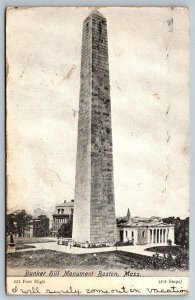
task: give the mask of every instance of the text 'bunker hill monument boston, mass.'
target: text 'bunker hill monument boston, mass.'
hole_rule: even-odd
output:
[[[84,20],[83,27],[81,63],[79,112],[77,150],[76,167],[75,192],[74,217],[73,220],[73,241],[77,243],[100,243],[102,242],[111,244],[118,240],[117,235],[115,208],[113,171],[112,127],[111,122],[111,109],[108,54],[107,23],[105,17],[96,10],[93,10],[89,16]]]

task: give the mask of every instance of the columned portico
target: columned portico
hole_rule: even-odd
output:
[[[168,239],[172,240],[173,244],[174,242],[174,232],[172,228],[150,228],[148,234],[148,243],[153,244],[167,244]]]
[[[163,229],[163,241],[165,244],[166,236],[166,229]]]
[[[160,229],[160,243],[162,243],[162,229]]]
[[[154,229],[153,232],[154,232],[153,239],[153,243],[156,243],[156,229]]]
[[[155,224],[149,225],[148,224],[144,225],[143,226],[143,221],[139,226],[139,222],[131,222],[123,224],[118,228],[119,232],[123,231],[123,242],[131,241],[135,245],[151,244],[156,245],[166,245],[169,239],[170,241],[171,239],[172,244],[174,244],[174,225],[161,222]]]

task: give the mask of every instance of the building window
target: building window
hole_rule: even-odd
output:
[[[103,33],[102,32],[102,25],[103,24],[99,23],[99,34]]]
[[[64,214],[64,209],[63,210],[62,208],[61,213]]]
[[[128,236],[128,232],[126,230],[126,238]]]
[[[58,214],[60,214],[60,209],[58,209]]]
[[[142,231],[142,237],[145,237],[145,233],[146,232]]]
[[[132,231],[132,239],[134,236],[134,231]]]

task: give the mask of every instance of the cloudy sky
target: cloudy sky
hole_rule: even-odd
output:
[[[188,215],[188,170],[189,166],[188,133],[188,60],[189,34],[188,13],[187,9],[155,8],[100,8],[99,11],[107,18],[108,31],[112,116],[114,165],[115,198],[117,215],[124,215],[129,207],[132,215],[147,216],[179,216],[184,217]],[[53,212],[55,204],[74,198],[78,112],[79,96],[82,22],[90,14],[91,8],[29,8],[27,9],[9,9],[7,15],[7,86],[8,186],[8,209],[24,208],[31,212],[38,207]]]

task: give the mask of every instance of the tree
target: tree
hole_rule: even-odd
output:
[[[6,221],[7,227],[7,233],[10,234],[10,233],[15,234],[17,233],[19,237],[24,237],[26,227],[32,219],[32,216],[29,214],[24,210],[17,210],[7,216],[7,223]]]
[[[42,214],[37,217],[39,219],[47,219],[49,218],[45,215]]]
[[[180,219],[179,217],[176,218],[174,217],[163,218],[163,222],[170,224],[174,224],[175,226],[175,242],[176,244],[186,248],[188,249],[189,247],[189,218],[184,219]]]
[[[72,236],[72,219],[71,219],[66,223],[62,224],[58,231],[58,236],[60,237],[64,237],[71,238]]]
[[[14,213],[11,213],[7,215],[6,220],[6,231],[7,235],[14,234],[18,233],[17,232],[16,222],[16,218]]]
[[[45,215],[40,215],[35,219],[33,221],[33,236],[36,237],[41,237],[48,236],[49,234],[49,218]]]

